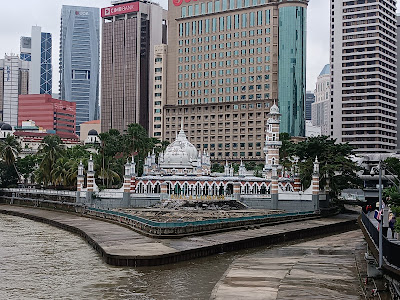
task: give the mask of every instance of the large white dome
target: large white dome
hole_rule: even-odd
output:
[[[175,141],[169,145],[166,149],[164,153],[163,160],[163,164],[170,165],[168,164],[175,165],[180,165],[184,166],[188,164],[197,159],[198,152],[194,145],[189,142],[182,128]]]

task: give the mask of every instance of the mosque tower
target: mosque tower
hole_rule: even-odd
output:
[[[267,122],[266,129],[266,137],[264,149],[265,159],[265,165],[263,171],[264,175],[268,178],[272,177],[271,176],[272,167],[274,166],[278,167],[279,163],[279,150],[283,143],[279,140],[280,122],[280,117],[281,115],[279,111],[279,107],[274,103],[270,109]]]

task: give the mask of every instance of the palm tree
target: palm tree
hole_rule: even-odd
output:
[[[15,162],[21,151],[21,146],[17,139],[12,135],[8,135],[5,140],[0,143],[0,158],[8,165],[13,165],[18,177],[18,179],[20,179],[20,175],[16,167]]]
[[[55,163],[62,155],[64,150],[62,142],[60,137],[56,135],[48,135],[43,139],[40,147],[38,153],[42,158],[39,168],[39,177],[46,185],[50,183],[55,183],[51,173]]]

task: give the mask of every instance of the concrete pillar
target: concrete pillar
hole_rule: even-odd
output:
[[[240,200],[241,190],[241,186],[240,182],[236,182],[234,183],[233,184],[233,196],[235,199],[239,201]]]
[[[124,179],[123,188],[123,207],[129,207],[130,203],[130,199],[131,181],[131,165],[127,160],[127,163],[125,165]]]
[[[91,205],[93,205],[93,195],[95,182],[95,178],[94,176],[95,174],[94,169],[94,165],[92,157],[92,154],[88,162],[87,181],[87,186],[86,201]]]
[[[271,205],[272,209],[278,209],[278,202],[279,198],[278,189],[278,181],[277,166],[275,165],[272,166],[271,186]]]
[[[301,190],[301,183],[300,178],[298,173],[295,173],[294,178],[294,192],[300,192]]]
[[[80,163],[78,166],[77,186],[76,201],[76,203],[82,203],[81,200],[81,191],[83,190],[84,184],[84,167],[82,163],[82,161],[80,161]]]
[[[320,208],[319,205],[319,163],[317,157],[316,158],[314,164],[314,168],[312,178],[312,200],[314,205],[314,209],[315,211],[319,211]]]

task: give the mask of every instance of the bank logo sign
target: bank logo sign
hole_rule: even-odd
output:
[[[135,3],[123,4],[105,8],[104,7],[101,11],[101,18],[123,14],[131,12],[135,12],[139,11],[139,2],[133,2]]]

